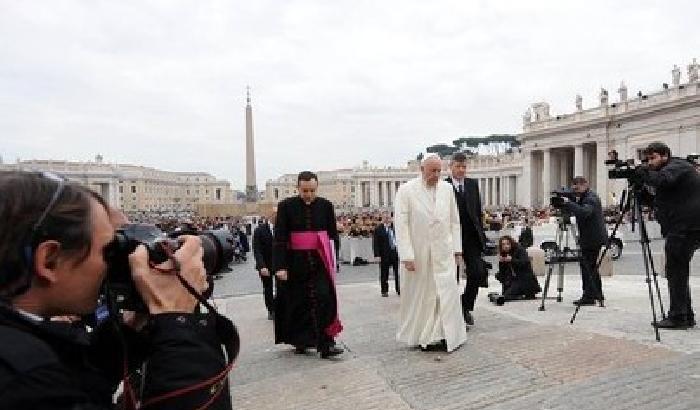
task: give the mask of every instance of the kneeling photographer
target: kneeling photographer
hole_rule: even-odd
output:
[[[179,237],[179,246],[169,261],[156,265],[142,244],[127,256],[131,279],[147,311],[122,320],[119,310],[96,310],[99,300],[109,298],[101,290],[115,242],[115,229],[124,222],[123,215],[107,205],[101,197],[88,189],[51,174],[5,171],[0,173],[0,345],[0,409],[114,409],[113,397],[119,384],[123,380],[122,408],[148,408],[187,409],[202,408],[231,409],[226,373],[229,367],[223,350],[220,328],[225,326],[211,314],[195,313],[202,294],[208,287],[201,240],[194,236]],[[94,320],[84,321],[79,317],[98,317]],[[227,347],[229,362],[232,351]],[[136,377],[141,370],[142,380]]]
[[[636,172],[643,183],[654,188],[655,194],[653,203],[657,219],[661,227],[661,232],[665,239],[666,273],[670,298],[670,306],[667,318],[657,323],[657,327],[671,329],[685,329],[697,325],[692,307],[689,282],[690,262],[695,251],[700,245],[700,176],[691,162],[691,158],[685,159],[672,157],[670,148],[661,142],[650,143],[645,152],[648,165],[638,167]]]
[[[520,245],[511,237],[506,235],[501,237],[498,244],[499,254],[499,269],[496,275],[496,279],[502,284],[502,292],[500,295],[496,294],[489,294],[489,299],[498,305],[502,305],[505,301],[510,301],[526,299],[534,299],[536,294],[542,291],[540,286],[533,272],[531,263],[525,248]]]
[[[580,256],[580,264],[583,294],[579,300],[573,302],[577,305],[594,305],[596,301],[603,301],[602,284],[597,264],[600,252],[607,239],[607,233],[604,220],[601,202],[597,194],[590,190],[587,178],[577,175],[573,180],[572,188],[573,192],[571,195],[562,195],[559,202],[553,200],[552,204],[559,207],[563,212],[575,217],[579,236]]]

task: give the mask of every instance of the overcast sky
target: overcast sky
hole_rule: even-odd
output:
[[[673,63],[680,65],[686,82],[686,65],[700,54],[700,1],[477,1],[341,0],[153,1],[24,1],[0,0],[0,154],[7,163],[20,159],[92,160],[98,152],[109,162],[131,163],[178,171],[205,171],[231,181],[234,188],[244,188],[245,86],[252,86],[259,186],[282,173],[356,166],[364,159],[375,165],[401,165],[431,144],[451,141],[461,136],[520,132],[523,112],[534,101],[549,101],[553,114],[573,112],[575,94],[583,94],[585,107],[593,106],[602,85],[616,102],[619,83],[625,79],[631,95],[660,89],[662,82],[670,82]]]

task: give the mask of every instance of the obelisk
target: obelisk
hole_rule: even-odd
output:
[[[256,181],[255,160],[253,125],[252,110],[250,92],[250,87],[247,87],[247,102],[245,111],[246,125],[246,202],[251,203],[256,203],[258,199],[258,194]]]

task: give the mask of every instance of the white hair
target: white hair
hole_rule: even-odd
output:
[[[425,157],[421,163],[422,166],[424,166],[427,162],[435,160],[441,163],[442,165],[442,160],[440,156],[437,154],[429,154],[429,155]]]

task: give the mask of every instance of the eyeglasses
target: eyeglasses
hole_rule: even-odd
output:
[[[41,172],[41,176],[58,184],[57,188],[47,206],[33,226],[30,235],[30,244],[35,238],[35,237],[39,231],[48,215],[55,205],[63,191],[65,187],[67,180],[63,177],[54,173],[48,172]]]

